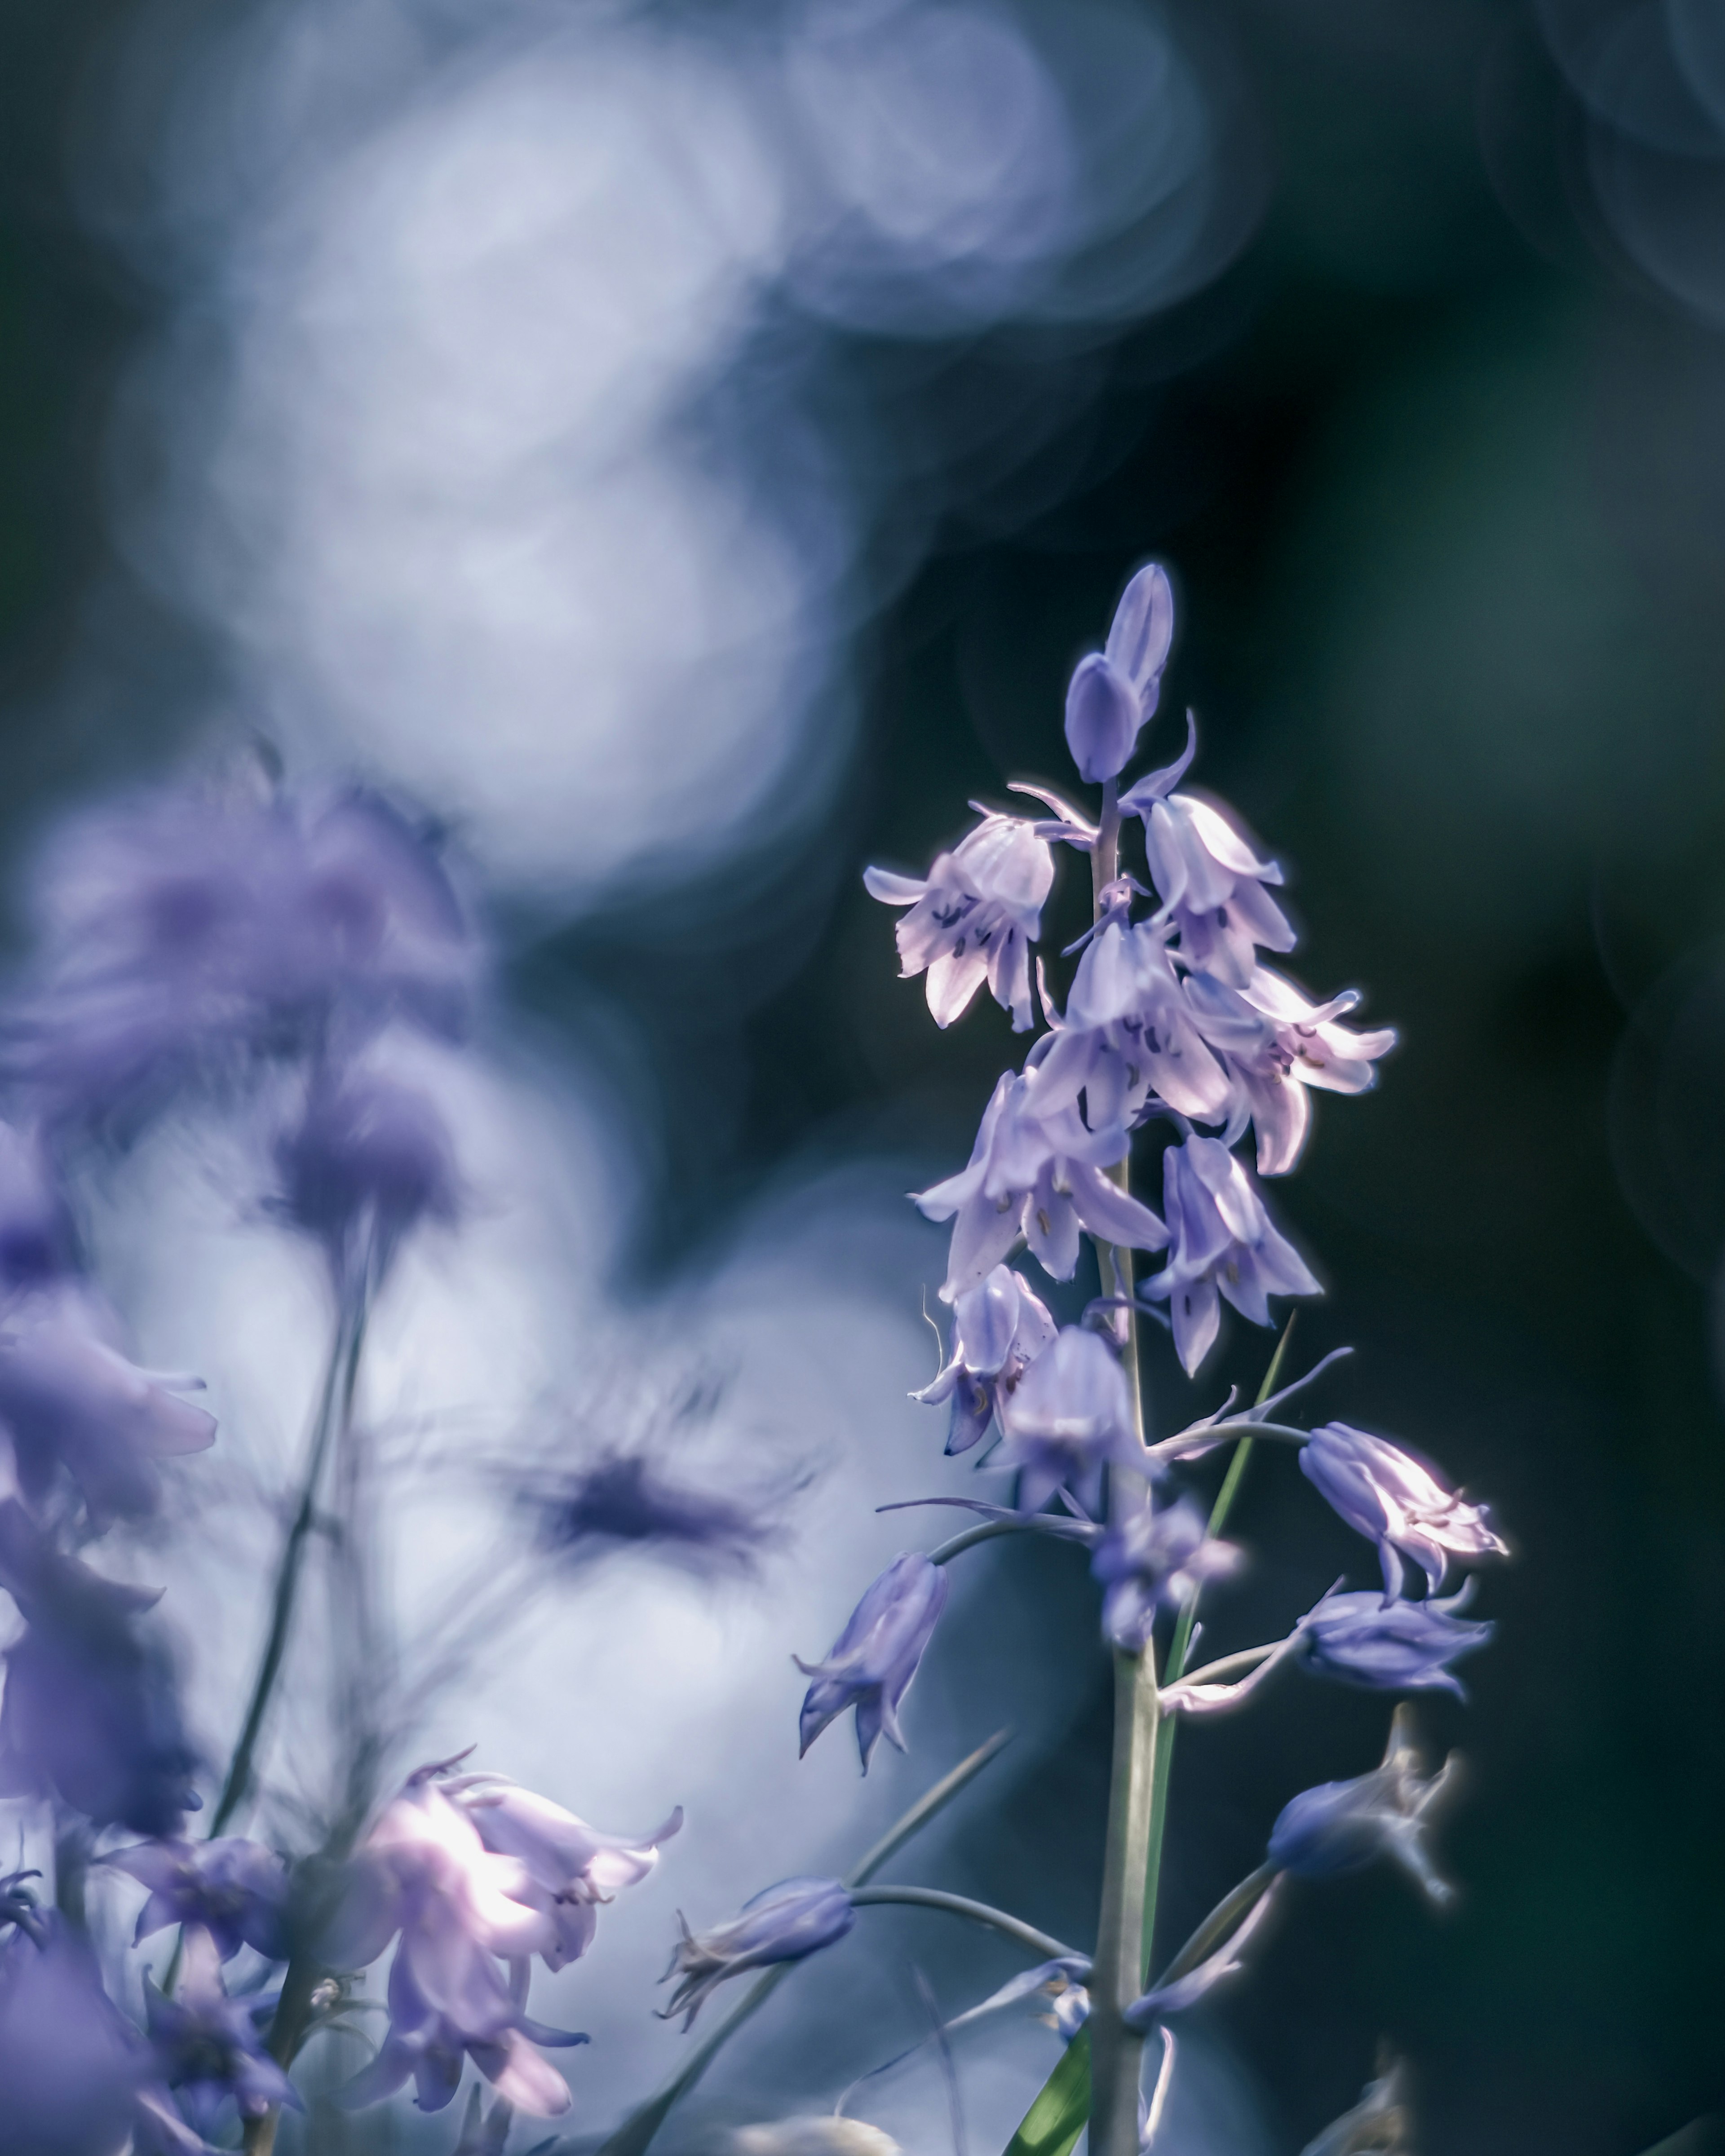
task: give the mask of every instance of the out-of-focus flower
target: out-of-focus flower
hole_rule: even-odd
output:
[[[1464,1620],[1454,1614],[1466,1601],[1472,1581],[1458,1594],[1443,1600],[1385,1599],[1375,1592],[1330,1592],[1301,1620],[1302,1657],[1307,1667],[1317,1674],[1364,1687],[1394,1690],[1445,1689],[1465,1698],[1465,1690],[1450,1665],[1489,1643],[1494,1629],[1491,1623]]]
[[[66,1205],[35,1136],[0,1122],[0,1286],[8,1290],[39,1285],[64,1272],[70,1265],[73,1236]]]
[[[150,1895],[137,1918],[134,1944],[171,1924],[198,1926],[213,1943],[220,1958],[226,1961],[248,1944],[270,1960],[285,1959],[289,1950],[285,1917],[290,1879],[282,1858],[260,1844],[238,1836],[194,1843],[173,1839],[147,1842],[117,1851],[104,1860],[148,1888]]]
[[[985,1111],[967,1168],[920,1194],[915,1201],[927,1219],[954,1221],[942,1299],[948,1301],[983,1279],[1008,1256],[1021,1233],[1045,1269],[1057,1280],[1071,1278],[1079,1256],[1081,1228],[1110,1245],[1151,1250],[1163,1248],[1168,1235],[1158,1216],[1116,1186],[1101,1171],[1123,1157],[1128,1142],[1124,1130],[1091,1132],[1069,1104],[1041,1112],[1034,1070],[1019,1076],[1004,1073]]]
[[[39,1871],[18,1871],[0,1877],[0,1930],[14,1927],[34,1940],[39,1947],[47,1942],[47,1924],[39,1908],[39,1897],[27,1882],[42,1876]]]
[[[677,1977],[676,1989],[659,2018],[670,2019],[681,2012],[686,2032],[707,1996],[724,1980],[748,1970],[802,1958],[833,1944],[848,1933],[855,1923],[855,1908],[843,1884],[830,1878],[801,1877],[782,1881],[752,1898],[731,1922],[700,1934],[691,1933],[680,1914],[682,1935],[662,1982]]]
[[[1384,1759],[1378,1767],[1365,1776],[1319,1785],[1293,1798],[1275,1822],[1268,1847],[1269,1861],[1280,1868],[1308,1878],[1330,1877],[1362,1868],[1381,1854],[1389,1855],[1406,1868],[1435,1902],[1445,1902],[1455,1891],[1435,1872],[1425,1843],[1432,1813],[1455,1779],[1453,1754],[1434,1776],[1422,1776],[1412,1742],[1406,1705],[1397,1707]]]
[[[1037,1091],[1045,1110],[1072,1102],[1084,1091],[1088,1127],[1098,1132],[1130,1125],[1142,1117],[1152,1095],[1178,1113],[1207,1122],[1220,1122],[1232,1097],[1229,1075],[1206,1045],[1168,952],[1166,928],[1147,922],[1132,926],[1119,920],[1103,925],[1091,939],[1079,963],[1060,1029],[1039,1066]]]
[[[110,1342],[105,1315],[86,1290],[69,1281],[15,1295],[0,1306],[0,1452],[11,1451],[19,1492],[33,1505],[44,1502],[63,1470],[77,1484],[93,1524],[100,1527],[115,1516],[136,1517],[152,1510],[160,1495],[156,1460],[207,1449],[217,1433],[214,1416],[175,1395],[203,1387],[199,1378],[146,1371],[130,1363]]]
[[[447,1793],[473,1824],[487,1851],[520,1861],[531,1885],[533,1900],[550,1917],[554,1937],[541,1952],[547,1968],[557,1971],[584,1953],[595,1934],[597,1906],[612,1901],[620,1890],[644,1880],[658,1862],[660,1845],[680,1830],[683,1816],[680,1807],[654,1832],[640,1837],[611,1835],[595,1829],[560,1806],[498,1775],[480,1774],[455,1779],[444,1784]]]
[[[400,1933],[388,1984],[389,2030],[377,2056],[339,2094],[345,2108],[379,2102],[412,2079],[420,2109],[439,2110],[453,2098],[467,2056],[510,2102],[535,2116],[557,2116],[569,2106],[567,2086],[533,2047],[585,2041],[579,2035],[542,2028],[524,2012],[529,1958],[559,1953],[558,1925],[528,1866],[518,1857],[487,1850],[470,1814],[444,1787],[447,1763],[419,1769],[385,1810],[350,1867],[346,1902],[323,1948],[335,1966],[364,1966]],[[506,1979],[499,1958],[510,1961],[514,1976]]]
[[[792,1488],[801,1485],[787,1477],[740,1496],[672,1478],[650,1453],[615,1450],[576,1471],[550,1472],[531,1482],[524,1494],[537,1520],[543,1548],[566,1562],[579,1562],[606,1550],[632,1547],[667,1558],[697,1573],[753,1571],[762,1552],[780,1537],[779,1512]]]
[[[1291,981],[1260,965],[1242,989],[1202,973],[1189,976],[1185,987],[1196,1024],[1211,1047],[1224,1055],[1234,1084],[1234,1097],[1224,1142],[1231,1146],[1243,1135],[1249,1122],[1256,1128],[1258,1169],[1261,1174],[1285,1174],[1295,1166],[1310,1126],[1309,1087],[1356,1094],[1375,1084],[1375,1061],[1395,1045],[1394,1029],[1358,1033],[1336,1022],[1361,1000],[1357,991],[1348,990],[1322,1004],[1313,1004]]]
[[[243,2119],[259,2118],[274,2105],[304,2109],[292,2083],[263,2046],[248,2002],[228,1998],[221,1976],[221,1953],[208,1930],[194,1923],[185,1933],[179,1984],[170,1999],[146,1978],[145,1994],[147,2030],[160,2083],[173,2092],[180,2110],[196,2133],[213,2135],[224,2106],[231,2101]]]
[[[107,1998],[90,1943],[51,1911],[41,1917],[39,1937],[16,1928],[0,1944],[0,2156],[117,2156],[128,2146],[139,2093],[149,2078],[150,2060],[145,2044]]]
[[[869,1586],[825,1660],[812,1665],[796,1658],[798,1668],[813,1680],[804,1697],[799,1720],[800,1755],[840,1714],[855,1707],[857,1743],[865,1774],[882,1733],[901,1752],[907,1748],[898,1719],[898,1709],[911,1685],[946,1602],[949,1586],[945,1571],[919,1553],[901,1554]]]
[[[1301,2152],[1301,2156],[1414,2156],[1413,2123],[1405,2088],[1405,2071],[1399,2061],[1390,2061],[1363,2092],[1361,2102],[1324,2130]]]
[[[1051,2009],[1045,2017],[1069,2042],[1089,2018],[1090,1999],[1086,1981],[1091,1974],[1092,1963],[1085,1957],[1060,1957],[1043,1962],[1011,1979],[978,2005],[963,2012],[944,2025],[942,2033],[948,2034],[1028,1998],[1039,1996],[1049,2001]]]
[[[1144,1284],[1144,1294],[1168,1300],[1177,1348],[1187,1373],[1194,1374],[1216,1338],[1221,1296],[1255,1324],[1270,1324],[1269,1295],[1314,1296],[1322,1290],[1298,1254],[1273,1224],[1246,1169],[1220,1141],[1195,1134],[1163,1154],[1165,1209],[1173,1244],[1165,1269]]]
[[[952,1400],[946,1453],[957,1455],[979,1442],[1033,1360],[1054,1342],[1057,1329],[1049,1311],[1011,1268],[998,1264],[981,1282],[954,1296],[953,1354],[931,1384],[911,1395],[921,1404],[937,1404]]]
[[[373,1071],[351,1067],[336,1078],[314,1080],[299,1122],[277,1144],[281,1209],[290,1220],[327,1245],[339,1269],[347,1261],[354,1237],[363,1237],[385,1256],[420,1219],[453,1221],[459,1213],[459,1183],[449,1133],[440,1111],[423,1091]]]
[[[927,1005],[938,1026],[947,1027],[963,1013],[986,978],[996,1002],[1011,1013],[1014,1030],[1026,1031],[1033,1023],[1028,951],[1040,934],[1040,910],[1051,886],[1054,865],[1049,847],[1028,820],[985,812],[983,822],[952,850],[937,856],[926,879],[913,879],[871,867],[864,873],[869,894],[888,905],[908,906],[896,931],[903,978],[927,973]]]
[[[394,1014],[445,1031],[461,1023],[473,970],[472,942],[448,880],[425,839],[381,795],[355,789],[300,796],[180,792],[88,817],[62,836],[39,880],[36,908],[49,953],[40,984],[13,1014],[9,1063],[49,1120],[146,1113],[179,1079],[232,1071],[252,1056],[290,1052],[369,1033]]]
[[[1143,1504],[1111,1524],[1093,1553],[1091,1570],[1106,1589],[1102,1625],[1110,1639],[1123,1650],[1142,1652],[1160,1609],[1179,1607],[1206,1581],[1224,1575],[1237,1567],[1241,1556],[1237,1546],[1209,1537],[1205,1516],[1189,1497],[1168,1506],[1157,1506],[1147,1496]]]
[[[1082,778],[1091,784],[1116,778],[1132,757],[1141,727],[1154,715],[1174,629],[1173,596],[1166,572],[1153,562],[1136,572],[1117,605],[1103,652],[1081,659],[1071,678],[1065,701],[1065,728],[1066,742]]]
[[[1166,2017],[1189,2008],[1222,1980],[1241,1969],[1244,1949],[1268,1918],[1276,1905],[1279,1881],[1272,1876],[1238,1925],[1222,1943],[1191,1969],[1145,1993],[1125,2010],[1123,2017],[1128,2026],[1142,2032]]]
[[[1274,861],[1260,859],[1250,843],[1220,808],[1199,796],[1170,791],[1190,759],[1194,743],[1179,762],[1139,781],[1120,797],[1122,813],[1137,814],[1143,819],[1147,861],[1165,914],[1178,927],[1182,957],[1189,966],[1243,988],[1252,974],[1259,947],[1281,952],[1293,949],[1296,935],[1266,888],[1282,883],[1282,871]]]
[[[79,1561],[57,1552],[37,1532],[18,1504],[0,1504],[0,1578],[26,1618],[26,1630],[7,1651],[5,1684],[0,1694],[0,1794],[55,1795],[100,1825],[125,1825],[144,1835],[173,1835],[198,1799],[190,1781],[197,1761],[182,1731],[174,1671],[163,1649],[138,1635],[135,1620],[157,1597],[104,1579]]]
[[[794,2117],[734,2128],[728,2137],[729,2156],[901,2156],[900,2147],[884,2130],[859,2120],[830,2113],[806,2117]]]
[[[1402,1558],[1414,1562],[1426,1575],[1433,1589],[1442,1587],[1450,1558],[1507,1554],[1507,1545],[1494,1530],[1486,1507],[1469,1503],[1442,1485],[1425,1463],[1379,1436],[1337,1422],[1315,1428],[1300,1455],[1300,1467],[1346,1523],[1378,1546],[1387,1599],[1399,1594],[1404,1580]]]
[[[1111,1347],[1096,1332],[1070,1327],[1061,1329],[1054,1344],[1030,1365],[1006,1408],[1004,1442],[990,1464],[1019,1470],[1018,1509],[1034,1514],[1057,1491],[1065,1489],[1092,1516],[1099,1507],[1101,1471],[1106,1463],[1135,1466],[1142,1458],[1126,1375]]]

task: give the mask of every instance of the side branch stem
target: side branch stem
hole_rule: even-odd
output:
[[[850,1897],[856,1907],[899,1905],[931,1909],[957,1916],[994,1929],[1042,1960],[1085,1960],[1075,1950],[1029,1924],[990,1905],[942,1890],[890,1886],[854,1889]]]

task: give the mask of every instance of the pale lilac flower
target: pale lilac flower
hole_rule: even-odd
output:
[[[1142,2032],[1171,2015],[1185,2010],[1213,1989],[1217,1984],[1241,1969],[1243,1951],[1274,1910],[1280,1881],[1272,1877],[1244,1918],[1222,1944],[1187,1973],[1146,1992],[1125,2010],[1122,2017],[1129,2027]]]
[[[1228,1074],[1205,1042],[1188,996],[1169,959],[1166,927],[1117,919],[1103,923],[1090,939],[1077,968],[1060,1028],[1037,1067],[1037,1094],[1045,1108],[1069,1105],[1084,1092],[1086,1124],[1096,1132],[1131,1126],[1143,1118],[1153,1096],[1177,1113],[1207,1122],[1220,1121],[1227,1113],[1231,1091]]]
[[[459,1211],[460,1187],[450,1136],[441,1112],[423,1091],[374,1071],[352,1066],[335,1078],[321,1073],[311,1086],[301,1117],[276,1145],[281,1210],[297,1225],[326,1244],[339,1274],[352,1260],[356,1240],[374,1246],[382,1260],[421,1219],[451,1223]]]
[[[1384,1853],[1404,1865],[1435,1902],[1450,1899],[1454,1890],[1435,1873],[1425,1844],[1430,1816],[1453,1779],[1453,1758],[1431,1777],[1422,1776],[1411,1740],[1407,1708],[1403,1705],[1395,1712],[1384,1761],[1365,1776],[1319,1785],[1296,1796],[1283,1809],[1272,1830],[1267,1852],[1271,1864],[1301,1876],[1320,1879],[1360,1869]]]
[[[897,1715],[947,1599],[947,1573],[918,1553],[899,1555],[866,1590],[826,1658],[812,1665],[794,1657],[798,1668],[812,1679],[799,1717],[799,1757],[834,1719],[854,1707],[859,1752],[865,1774],[882,1733],[901,1752],[907,1748]]]
[[[836,1943],[852,1929],[855,1910],[843,1884],[830,1878],[800,1877],[785,1881],[752,1897],[731,1922],[696,1935],[679,1915],[681,1936],[662,1982],[677,1977],[676,1989],[659,2018],[670,2019],[682,2013],[685,2033],[707,1997],[722,1981],[748,1970],[803,1958]]]
[[[1260,858],[1250,842],[1221,808],[1199,796],[1171,791],[1195,749],[1195,731],[1189,734],[1188,752],[1177,763],[1141,780],[1121,796],[1121,810],[1143,819],[1147,861],[1165,914],[1179,929],[1182,956],[1189,966],[1243,988],[1252,973],[1259,946],[1279,952],[1293,949],[1296,936],[1267,888],[1283,881],[1279,865]]]
[[[1188,1375],[1194,1373],[1214,1342],[1219,1325],[1219,1296],[1254,1323],[1269,1325],[1268,1296],[1318,1295],[1322,1290],[1293,1247],[1273,1224],[1246,1169],[1220,1141],[1195,1134],[1163,1153],[1165,1212],[1173,1243],[1165,1269],[1143,1285],[1146,1296],[1168,1299],[1177,1349]]]
[[[1362,2156],[1362,2152],[1375,2152],[1375,2156],[1412,2156],[1412,2123],[1407,2104],[1403,2067],[1399,2061],[1364,2089],[1360,2102],[1335,2121],[1303,2148],[1300,2156]]]
[[[180,2112],[194,2132],[208,2136],[216,2133],[225,2106],[232,2102],[242,2120],[259,2118],[275,2105],[303,2110],[302,2102],[280,2065],[264,2051],[248,2001],[229,1998],[222,1979],[219,1951],[208,1929],[193,1923],[185,1933],[179,1981],[173,1998],[166,1997],[146,1977],[145,1992],[147,2033],[155,2060],[157,2081],[173,2092]],[[141,2137],[148,2146],[148,2129],[141,2128]]]
[[[1061,1329],[1054,1344],[1032,1363],[1005,1408],[1004,1442],[990,1464],[1019,1470],[1018,1509],[1036,1513],[1059,1490],[1067,1490],[1091,1516],[1099,1509],[1101,1471],[1106,1464],[1147,1466],[1136,1430],[1127,1378],[1112,1348],[1096,1332],[1070,1327]]]
[[[1236,1568],[1241,1557],[1238,1547],[1209,1536],[1205,1515],[1189,1497],[1166,1506],[1155,1506],[1147,1495],[1142,1504],[1111,1523],[1093,1553],[1091,1573],[1105,1588],[1103,1628],[1115,1645],[1130,1652],[1142,1652],[1159,1609],[1180,1607],[1207,1581],[1224,1575]]]
[[[95,1297],[74,1281],[64,1281],[16,1293],[0,1306],[0,1486],[7,1481],[8,1454],[18,1491],[33,1507],[46,1502],[63,1471],[76,1483],[92,1523],[100,1527],[115,1516],[136,1517],[152,1510],[160,1495],[156,1460],[207,1449],[216,1435],[215,1419],[176,1394],[203,1388],[197,1377],[150,1372],[129,1362],[113,1342],[111,1323]]]
[[[1009,1255],[1021,1234],[1050,1276],[1068,1280],[1077,1267],[1081,1228],[1111,1245],[1149,1250],[1163,1247],[1168,1232],[1156,1215],[1110,1181],[1101,1170],[1122,1158],[1129,1143],[1123,1130],[1091,1132],[1069,1104],[1041,1113],[1036,1070],[1018,1076],[1004,1073],[984,1113],[967,1168],[920,1194],[915,1201],[927,1219],[955,1221],[942,1297],[951,1303],[962,1291],[983,1281]]]
[[[1155,713],[1174,627],[1173,594],[1165,571],[1153,562],[1136,572],[1117,605],[1103,652],[1081,659],[1071,678],[1065,701],[1065,730],[1067,743],[1083,779],[1093,784],[1116,778],[1132,756],[1140,729]]]
[[[911,1395],[922,1404],[952,1403],[946,1453],[957,1455],[978,1443],[1029,1365],[1054,1340],[1057,1327],[1045,1307],[1014,1271],[1004,1264],[996,1265],[983,1281],[956,1296],[953,1303],[953,1353],[931,1384]]]
[[[1435,1590],[1443,1585],[1450,1558],[1507,1554],[1507,1545],[1492,1527],[1486,1507],[1469,1503],[1440,1483],[1425,1462],[1382,1438],[1339,1422],[1315,1428],[1300,1455],[1301,1469],[1348,1525],[1378,1546],[1387,1600],[1400,1593],[1404,1558],[1420,1567]]]
[[[488,1851],[519,1860],[531,1883],[532,1902],[551,1918],[552,1941],[540,1951],[548,1969],[557,1971],[585,1953],[596,1932],[597,1907],[648,1876],[658,1861],[660,1845],[678,1833],[684,1818],[680,1807],[653,1833],[639,1837],[609,1835],[595,1829],[562,1808],[502,1777],[479,1773],[451,1780],[444,1785],[452,1799],[470,1819]]]
[[[1330,1592],[1301,1621],[1302,1660],[1312,1672],[1363,1687],[1394,1690],[1445,1689],[1465,1698],[1464,1688],[1450,1665],[1490,1642],[1494,1628],[1491,1623],[1464,1620],[1454,1613],[1466,1603],[1472,1581],[1457,1595],[1440,1600],[1385,1599],[1376,1592]]]
[[[248,1945],[270,1960],[285,1959],[289,1951],[285,1914],[289,1881],[286,1866],[278,1855],[256,1842],[236,1836],[195,1843],[167,1838],[122,1849],[104,1859],[149,1889],[149,1897],[139,1914],[134,1934],[135,1945],[170,1925],[197,1925],[211,1939],[223,1961]]]
[[[139,2096],[149,2076],[150,2056],[141,2037],[109,2000],[89,1941],[52,1911],[40,1917],[40,1939],[14,1928],[0,1944],[0,2156],[118,2156],[128,2146]]]
[[[1040,910],[1052,885],[1053,861],[1049,848],[1029,821],[984,811],[983,822],[950,852],[938,855],[925,879],[913,879],[870,866],[865,873],[865,887],[878,901],[910,908],[897,924],[896,938],[904,979],[926,973],[928,1007],[938,1026],[947,1027],[963,1013],[986,978],[996,1002],[1011,1013],[1014,1030],[1027,1031],[1033,1022],[1028,949],[1040,933]]]

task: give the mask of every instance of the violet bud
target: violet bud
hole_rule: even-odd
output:
[[[1382,1854],[1402,1863],[1435,1902],[1445,1902],[1455,1891],[1434,1871],[1425,1845],[1430,1816],[1455,1779],[1453,1755],[1433,1777],[1420,1774],[1406,1705],[1397,1707],[1383,1763],[1365,1776],[1319,1785],[1295,1796],[1279,1815],[1270,1839],[1267,1855],[1271,1864],[1301,1876],[1322,1879],[1363,1868]]]
[[[811,1665],[794,1657],[798,1669],[813,1680],[805,1695],[799,1719],[800,1756],[820,1734],[836,1717],[855,1707],[858,1748],[865,1774],[882,1733],[901,1752],[907,1748],[897,1712],[915,1676],[947,1597],[947,1573],[920,1553],[901,1554],[869,1586],[825,1660]]]
[[[1065,737],[1082,778],[1092,784],[1116,778],[1132,756],[1139,732],[1156,710],[1174,626],[1173,593],[1164,570],[1153,562],[1134,575],[1118,603],[1104,651],[1081,660],[1066,692]]]
[[[683,2014],[685,2033],[710,1993],[729,1978],[751,1969],[801,1959],[836,1943],[849,1933],[855,1922],[855,1909],[846,1889],[836,1879],[803,1877],[785,1881],[754,1897],[731,1922],[703,1933],[692,1933],[680,1914],[681,1937],[662,1980],[679,1979],[668,2005],[659,2012],[661,2020]]]
[[[983,822],[950,852],[939,855],[925,879],[909,878],[870,866],[864,874],[869,894],[886,904],[909,907],[896,929],[903,979],[926,973],[927,1005],[938,1026],[945,1029],[963,1014],[986,980],[996,1001],[1011,1014],[1014,1031],[1028,1031],[1033,1021],[1028,951],[1040,934],[1040,911],[1053,882],[1053,860],[1049,847],[1027,820],[985,812]]]
[[[1403,1584],[1402,1558],[1419,1565],[1434,1589],[1442,1586],[1450,1558],[1507,1554],[1507,1545],[1492,1527],[1486,1507],[1471,1504],[1445,1487],[1420,1460],[1384,1439],[1338,1422],[1315,1429],[1299,1456],[1301,1470],[1347,1524],[1378,1546],[1387,1599],[1397,1596]]]
[[[1385,1599],[1375,1591],[1344,1593],[1332,1590],[1301,1620],[1302,1659],[1313,1673],[1364,1687],[1393,1690],[1444,1689],[1465,1698],[1465,1690],[1450,1665],[1489,1643],[1494,1629],[1490,1623],[1466,1621],[1453,1614],[1465,1604],[1472,1584],[1471,1579],[1459,1594],[1443,1600]]]

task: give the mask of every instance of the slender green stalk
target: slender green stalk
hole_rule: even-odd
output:
[[[1042,1960],[1084,1959],[1075,1950],[1034,1927],[990,1905],[942,1890],[907,1887],[865,1887],[852,1890],[851,1899],[856,1907],[900,1905],[934,1910],[964,1918],[998,1931]]]
[[[1137,2156],[1137,2087],[1142,2036],[1125,2025],[1124,2010],[1139,1995],[1142,1980],[1145,1895],[1156,1764],[1162,1720],[1153,1641],[1140,1654],[1115,1653],[1115,1727],[1112,1776],[1096,1953],[1091,1984],[1091,2090],[1090,2146],[1094,2156]]]
[[[1211,1910],[1156,1981],[1153,1989],[1161,1989],[1193,1971],[1244,1922],[1280,1875],[1278,1867],[1267,1862],[1244,1878]]]

